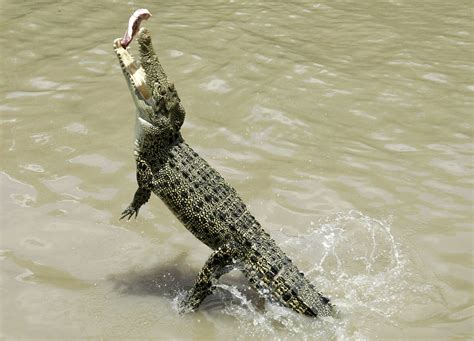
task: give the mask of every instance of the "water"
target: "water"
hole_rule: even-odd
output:
[[[472,121],[474,88],[472,2],[394,1],[364,4],[355,1],[289,2],[183,2],[165,1],[123,5],[118,2],[1,1],[1,52],[0,113],[2,157],[1,170],[1,333],[8,338],[59,337],[226,339],[284,339],[472,338],[473,158]],[[147,7],[154,16],[147,24],[164,67],[176,86],[187,111],[183,133],[188,142],[234,185],[264,227],[319,288],[334,301],[340,313],[339,319],[311,320],[260,300],[237,271],[225,276],[215,295],[206,300],[199,312],[179,317],[175,306],[211,252],[181,226],[156,197],[141,210],[138,220],[127,222],[117,220],[136,190],[132,152],[134,107],[112,50],[112,39],[123,35],[129,15],[138,7]]]

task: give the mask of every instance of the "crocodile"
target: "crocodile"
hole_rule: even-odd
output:
[[[263,297],[305,315],[315,317],[334,316],[335,308],[326,297],[321,294],[280,248],[249,211],[235,189],[225,181],[223,177],[186,143],[180,131],[185,117],[185,111],[174,84],[169,81],[154,49],[149,31],[143,27],[136,31],[139,59],[135,60],[127,47],[129,40],[116,39],[113,46],[137,110],[134,149],[138,187],[129,206],[122,213],[121,218],[137,217],[140,207],[148,201],[152,192],[161,199],[186,228],[213,251],[198,274],[193,286],[180,301],[178,309],[180,313],[195,311],[204,299],[213,292],[220,276],[236,268],[242,271],[249,282]]]

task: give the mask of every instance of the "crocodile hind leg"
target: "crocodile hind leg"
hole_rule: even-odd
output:
[[[235,251],[235,248],[231,248],[228,244],[225,244],[212,253],[199,273],[192,288],[188,292],[183,300],[179,303],[179,312],[184,313],[194,311],[208,295],[212,293],[215,284],[221,276],[232,270]]]

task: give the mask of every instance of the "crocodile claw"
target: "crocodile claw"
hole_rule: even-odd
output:
[[[128,222],[131,219],[134,214],[135,216],[135,220],[138,214],[138,210],[137,210],[132,206],[131,205],[125,209],[122,213],[122,217],[121,215],[120,219],[121,220],[126,217],[127,217]]]

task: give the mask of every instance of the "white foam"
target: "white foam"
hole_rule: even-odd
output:
[[[446,75],[438,73],[428,73],[423,76],[424,79],[439,83],[446,83],[448,82],[447,77]]]
[[[230,87],[225,80],[217,78],[215,78],[204,84],[201,84],[201,88],[205,90],[222,94],[227,93],[231,91]]]

